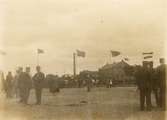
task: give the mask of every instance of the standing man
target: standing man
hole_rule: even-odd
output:
[[[41,104],[41,100],[42,90],[44,82],[45,77],[44,73],[41,72],[41,70],[40,66],[37,66],[36,69],[37,72],[33,77],[34,84],[36,96],[36,105],[40,105]]]
[[[14,93],[16,97],[16,99],[19,95],[18,83],[19,75],[20,71],[18,70],[20,69],[16,70],[16,75],[14,77],[13,88],[14,86],[13,91],[14,89]]]
[[[26,104],[27,104],[30,92],[30,90],[32,87],[32,81],[30,73],[30,67],[26,67],[25,73],[23,75],[24,79],[23,80],[23,90],[22,88],[23,92],[22,90],[23,94],[23,103]]]
[[[23,78],[24,80],[23,75],[23,68],[21,67],[19,67],[18,81],[18,87],[20,100],[19,101],[21,104],[23,101],[23,91],[22,93],[23,85]]]
[[[160,104],[159,99],[159,83],[158,79],[159,81],[156,69],[153,69],[152,74],[152,82],[153,80],[152,85],[152,91],[154,95],[156,102],[156,106],[159,107],[160,106],[159,102]]]
[[[13,77],[11,72],[8,72],[8,75],[6,77],[6,96],[7,98],[11,98],[12,97],[12,93],[13,85],[12,86],[13,81]]]
[[[92,81],[92,80],[89,74],[87,74],[86,82],[87,88],[87,92],[90,92],[91,91]]]
[[[144,109],[143,99],[145,99],[144,96],[144,84],[143,86],[144,83],[142,75],[142,68],[143,70],[142,66],[137,66],[135,70],[135,76],[138,89],[137,87],[138,91],[139,89],[140,95],[140,110],[143,111]]]
[[[151,66],[147,63],[143,62],[143,67],[139,67],[137,72],[136,75],[136,76],[138,87],[140,91],[140,107],[141,111],[145,110],[145,106],[144,105],[146,101],[146,109],[147,111],[151,111],[151,94],[152,86],[151,88],[152,84],[151,79],[151,74],[150,69],[151,71]]]
[[[166,110],[166,69],[165,60],[166,59],[162,58],[160,60],[160,66],[157,67],[158,76],[159,82],[160,91],[159,96],[159,104],[162,109],[162,110]]]
[[[1,88],[2,86],[2,91],[5,92],[6,92],[6,87],[5,82],[4,73],[2,71],[1,76],[1,81],[2,85]]]

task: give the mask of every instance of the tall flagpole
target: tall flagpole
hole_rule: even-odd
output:
[[[73,70],[74,80],[76,76],[76,53],[73,53]]]
[[[111,51],[109,51],[109,56],[110,60],[109,58],[110,64],[113,64],[114,61]]]
[[[110,50],[109,52],[110,64],[112,64],[112,56]]]
[[[37,66],[39,66],[39,54],[37,50]]]

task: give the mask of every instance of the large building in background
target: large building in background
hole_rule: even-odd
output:
[[[133,84],[135,83],[135,79],[133,75],[134,67],[129,65],[129,64],[122,60],[122,61],[116,63],[110,64],[106,64],[102,67],[99,70],[99,79],[105,83],[106,80],[111,79],[112,79],[113,83],[113,84],[117,85],[115,84]]]

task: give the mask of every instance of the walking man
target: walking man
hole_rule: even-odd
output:
[[[39,66],[37,66],[36,69],[37,72],[33,77],[34,84],[36,97],[36,105],[40,105],[41,103],[42,90],[44,82],[45,77],[44,73],[41,72],[41,67]]]

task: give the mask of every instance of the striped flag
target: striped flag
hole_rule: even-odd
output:
[[[153,58],[153,54],[155,53],[151,52],[143,52],[142,55],[143,53],[143,58],[146,59],[148,59]]]
[[[81,57],[85,57],[86,55],[86,53],[84,51],[76,50],[77,52],[77,56]]]
[[[115,51],[111,50],[112,57],[115,57],[121,54],[119,51]]]
[[[143,55],[153,55],[153,52],[143,52]]]
[[[39,54],[43,54],[44,52],[44,50],[42,49],[37,49],[37,53]]]
[[[145,56],[144,59],[154,58],[153,57],[153,56]]]

